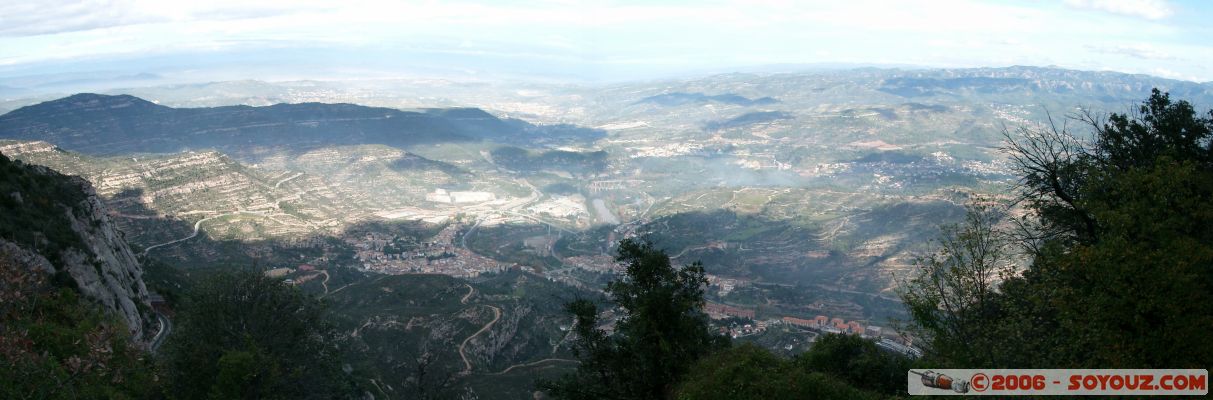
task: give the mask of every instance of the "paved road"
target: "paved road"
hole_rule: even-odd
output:
[[[150,246],[145,248],[142,254],[145,255],[151,250],[157,248],[182,242],[196,237],[200,232],[200,227],[203,222],[214,219],[229,216],[242,214],[268,218],[284,225],[290,225],[274,219],[272,215],[268,215],[262,212],[244,211],[236,211],[208,217],[201,219],[194,224],[193,231],[190,235],[182,238]]]
[[[237,211],[204,218],[198,221],[194,224],[193,231],[189,236],[182,238],[154,245],[144,248],[143,255],[147,255],[149,251],[156,248],[174,244],[188,240],[198,236],[201,224],[206,221],[227,216],[242,214],[246,214],[260,216],[266,216],[262,213],[245,211]]]
[[[499,372],[493,373],[491,375],[501,375],[507,373],[515,368],[528,367],[548,362],[562,362],[581,363],[577,360],[567,359],[553,358],[549,358],[528,363],[518,364],[513,365]]]
[[[480,217],[475,223],[460,239],[460,247],[468,250],[467,242],[467,238],[473,235],[477,228],[491,215],[495,213],[508,213],[534,219],[541,223],[545,222],[531,216],[513,212],[513,210],[520,208],[535,202],[541,198],[543,194],[538,188],[525,179],[521,179],[521,183],[531,189],[532,193],[525,199],[520,199],[518,203],[510,205],[498,210],[490,210]]]
[[[144,249],[143,255],[147,255],[151,250],[156,248],[178,243],[191,239],[195,237],[199,234],[200,229],[200,225],[204,222],[221,216],[215,216],[204,218],[198,221],[194,224],[193,231],[189,236],[182,238],[158,244],[150,246]]]
[[[161,328],[153,338],[151,342],[150,351],[153,353],[157,352],[167,337],[171,334],[172,328],[171,320],[159,313],[156,313],[156,317],[160,323]]]

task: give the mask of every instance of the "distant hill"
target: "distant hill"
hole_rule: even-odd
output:
[[[705,125],[705,130],[714,130],[736,128],[757,124],[796,118],[791,114],[786,112],[776,111],[766,111],[764,112],[754,112],[746,113],[736,117],[724,120],[710,122]]]
[[[1095,100],[1112,102],[1137,99],[1141,92],[1146,92],[1155,87],[1163,88],[1178,97],[1200,102],[1213,98],[1213,85],[1140,75],[1109,72],[1083,71],[1044,67],[1015,66],[1003,68],[946,69],[911,71],[890,71],[878,85],[878,91],[909,98],[939,96],[992,95],[1024,95],[1032,93],[1077,96]]]
[[[754,99],[731,93],[727,93],[718,95],[707,95],[703,93],[695,93],[675,92],[646,97],[636,103],[646,103],[664,106],[679,106],[689,104],[719,103],[743,106],[769,105],[779,103],[779,101],[770,97],[765,97]]]
[[[541,141],[549,134],[546,129],[520,120],[500,119],[478,109],[434,109],[411,111],[343,104],[304,103],[300,104],[279,104],[265,107],[233,106],[206,108],[170,108],[128,95],[77,94],[72,96],[21,108],[0,116],[0,138],[47,141],[68,150],[97,155],[149,152],[161,153],[195,149],[213,148],[234,152],[251,151],[258,147],[281,148],[351,144],[383,144],[393,146],[427,143],[490,140],[502,142]],[[572,131],[573,136],[596,137],[596,130]],[[554,134],[566,137],[571,133],[564,127],[559,127]]]
[[[606,151],[583,152],[560,150],[543,151],[537,154],[533,154],[522,148],[507,146],[495,149],[491,153],[492,157],[498,164],[515,171],[539,171],[547,169],[560,170],[576,173],[598,172],[606,168],[608,155]]]

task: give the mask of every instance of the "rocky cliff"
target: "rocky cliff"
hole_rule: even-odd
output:
[[[105,207],[89,183],[78,177],[66,176],[44,167],[25,164],[0,155],[0,246],[7,254],[16,255],[29,267],[68,277],[82,295],[111,311],[125,322],[136,340],[143,339],[146,327],[151,319],[151,309],[148,303],[148,293],[142,277],[143,269],[121,233],[107,215]]]

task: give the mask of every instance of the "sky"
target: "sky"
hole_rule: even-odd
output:
[[[1026,65],[1137,73],[1201,82],[1213,80],[1213,1],[1127,0],[987,1],[975,0],[881,1],[869,0],[815,1],[746,0],[706,1],[542,1],[520,2],[450,1],[289,0],[281,1],[223,0],[191,1],[161,0],[0,0],[0,85],[21,87],[63,81],[105,78],[198,81],[245,79],[280,80],[307,79],[413,78],[520,79],[585,82],[651,79],[694,74],[836,66],[996,67]]]

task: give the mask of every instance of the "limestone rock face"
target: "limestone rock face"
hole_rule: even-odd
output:
[[[52,274],[55,270],[52,264],[46,258],[35,252],[29,251],[14,243],[0,239],[0,258],[4,259],[33,270],[38,270]]]
[[[71,277],[82,297],[95,302],[118,317],[127,325],[135,341],[145,340],[145,331],[153,319],[146,286],[143,280],[143,268],[115,224],[110,219],[103,204],[90,183],[80,177],[66,176],[41,166],[22,166],[8,172],[22,174],[19,178],[41,179],[42,184],[21,188],[41,200],[38,205],[24,200],[3,212],[38,216],[32,224],[26,219],[9,218],[5,221],[27,221],[22,224],[40,226],[9,226],[8,232],[16,231],[18,237],[35,238],[24,241],[0,238],[0,255],[31,270],[39,270],[51,274],[62,272]],[[37,191],[46,185],[55,185],[57,191]],[[25,197],[18,191],[14,199]],[[58,232],[47,236],[49,231]]]
[[[151,319],[147,288],[142,278],[143,270],[137,259],[120,232],[105,212],[105,208],[89,183],[82,179],[73,177],[87,195],[86,199],[65,212],[72,228],[78,235],[87,248],[83,249],[70,249],[62,254],[63,266],[76,282],[80,290],[85,296],[95,300],[124,319],[130,328],[133,337],[139,339],[143,337],[144,326]]]

